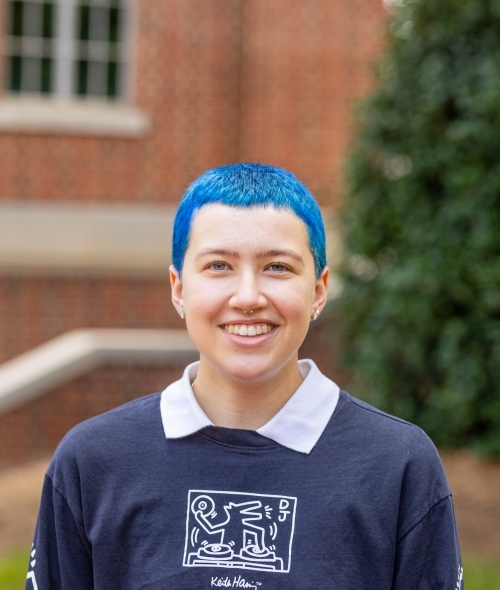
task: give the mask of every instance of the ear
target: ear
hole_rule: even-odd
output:
[[[183,288],[179,273],[172,264],[169,268],[170,281],[171,287],[171,294],[172,302],[176,310],[179,310],[179,308],[184,308],[183,292]]]
[[[326,265],[316,283],[314,291],[313,306],[313,310],[318,310],[321,312],[326,304],[327,300],[329,277],[329,269]]]

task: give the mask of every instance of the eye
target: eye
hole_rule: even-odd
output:
[[[212,261],[206,268],[214,271],[219,272],[227,270],[229,267],[225,262],[217,261]]]
[[[289,271],[290,269],[289,267],[284,264],[280,263],[273,263],[266,268],[270,270],[273,272],[279,273],[283,273]]]

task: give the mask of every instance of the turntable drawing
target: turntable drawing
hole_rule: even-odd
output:
[[[213,559],[218,560],[231,559],[233,556],[233,551],[229,545],[214,544],[210,544],[203,547],[198,550],[198,555],[200,559]]]
[[[186,535],[183,565],[187,567],[218,567],[285,572],[289,571],[290,565],[297,499],[293,497],[235,492],[190,490],[188,496],[188,509],[186,525]]]

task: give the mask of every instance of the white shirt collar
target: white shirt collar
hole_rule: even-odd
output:
[[[302,453],[309,454],[321,436],[336,407],[339,396],[339,388],[336,384],[321,373],[314,362],[308,359],[299,361],[299,367],[304,380],[294,394],[277,414],[263,426],[257,430],[258,433],[288,448]],[[181,379],[171,384],[162,392],[160,405],[161,417],[166,438],[173,439],[187,436],[213,424],[200,407],[194,395],[191,385],[198,373],[199,361],[187,366]]]

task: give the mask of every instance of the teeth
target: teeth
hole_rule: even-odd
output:
[[[240,324],[229,324],[224,326],[225,331],[232,334],[236,334],[242,336],[246,336],[253,337],[259,335],[266,334],[272,330],[273,326],[269,324],[256,324],[252,325]]]

